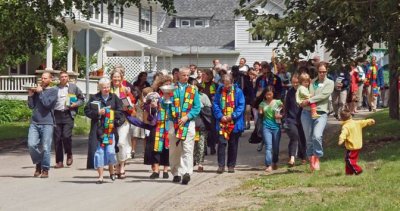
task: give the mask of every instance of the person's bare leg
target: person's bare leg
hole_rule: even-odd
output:
[[[135,137],[131,137],[131,145],[132,147],[131,154],[132,160],[135,156],[135,154],[137,142],[137,138]]]
[[[101,184],[103,181],[103,174],[104,170],[103,167],[99,167],[97,170],[99,177],[98,175],[98,179],[97,183]]]

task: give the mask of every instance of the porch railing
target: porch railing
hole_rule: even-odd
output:
[[[36,83],[36,76],[34,75],[17,75],[13,76],[0,76],[0,92],[4,93],[5,92],[14,92],[12,93],[19,92],[25,92],[27,91],[22,88],[22,85],[32,83]]]

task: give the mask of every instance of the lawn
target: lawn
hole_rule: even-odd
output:
[[[0,141],[3,140],[9,140],[16,139],[27,138],[29,126],[29,121],[25,121],[27,122],[18,122],[6,123],[0,124]],[[73,130],[73,134],[76,135],[88,135],[90,128],[90,120],[86,120],[86,118],[82,116],[77,116],[75,119],[75,125]]]
[[[325,154],[321,164],[321,171],[312,173],[308,170],[307,166],[297,166],[291,169],[282,169],[277,173],[270,175],[263,175],[257,178],[246,181],[237,192],[246,193],[260,202],[262,210],[382,210],[400,210],[400,177],[399,173],[400,165],[400,129],[400,121],[390,120],[389,121],[387,111],[382,111],[370,116],[376,120],[377,124],[365,130],[365,146],[361,152],[360,160],[359,164],[363,167],[364,172],[358,176],[345,176],[344,169],[344,148],[337,146],[337,135],[330,138],[330,143],[325,148]],[[384,137],[392,137],[389,139]]]

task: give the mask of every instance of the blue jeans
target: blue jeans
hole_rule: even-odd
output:
[[[265,161],[265,165],[270,167],[272,163],[277,163],[279,159],[279,149],[281,134],[281,130],[280,128],[274,129],[270,129],[263,126],[263,138],[265,146],[265,154],[266,152]]]
[[[308,157],[314,155],[318,157],[322,157],[323,155],[322,139],[324,130],[327,123],[327,114],[321,114],[319,118],[317,119],[312,119],[310,110],[303,110],[301,116],[301,121],[303,128],[307,146],[306,153]]]
[[[39,164],[40,162],[42,170],[48,171],[50,167],[51,153],[51,146],[53,138],[53,129],[54,129],[53,125],[45,125],[33,124],[31,123],[29,128],[28,141],[28,147],[29,151],[32,161],[35,164]]]

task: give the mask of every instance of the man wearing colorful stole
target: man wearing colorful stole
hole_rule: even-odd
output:
[[[371,64],[367,67],[367,72],[365,81],[364,86],[367,87],[367,93],[368,101],[370,109],[374,112],[376,111],[377,103],[377,97],[379,94],[379,89],[384,86],[383,71],[377,64],[376,61],[376,57],[372,56],[371,60]]]
[[[73,164],[72,150],[72,132],[74,125],[74,119],[78,111],[78,107],[83,105],[84,101],[83,95],[80,89],[74,84],[69,82],[69,74],[65,71],[60,71],[60,83],[57,87],[58,89],[58,96],[57,101],[55,107],[54,113],[56,125],[53,136],[55,144],[55,153],[56,161],[55,168],[63,168],[64,153],[67,154],[67,159],[66,163],[68,167]]]
[[[169,122],[168,120],[169,127],[168,136],[170,144],[169,153],[169,157],[171,172],[173,175],[173,182],[179,183],[182,179],[182,184],[188,184],[190,180],[190,176],[193,172],[193,155],[194,147],[195,127],[195,123],[194,119],[200,114],[201,105],[199,95],[196,87],[188,84],[190,72],[189,68],[181,68],[179,72],[179,82],[175,84],[176,88],[171,99],[173,103],[170,105],[163,103],[163,106],[166,107],[169,114]]]

